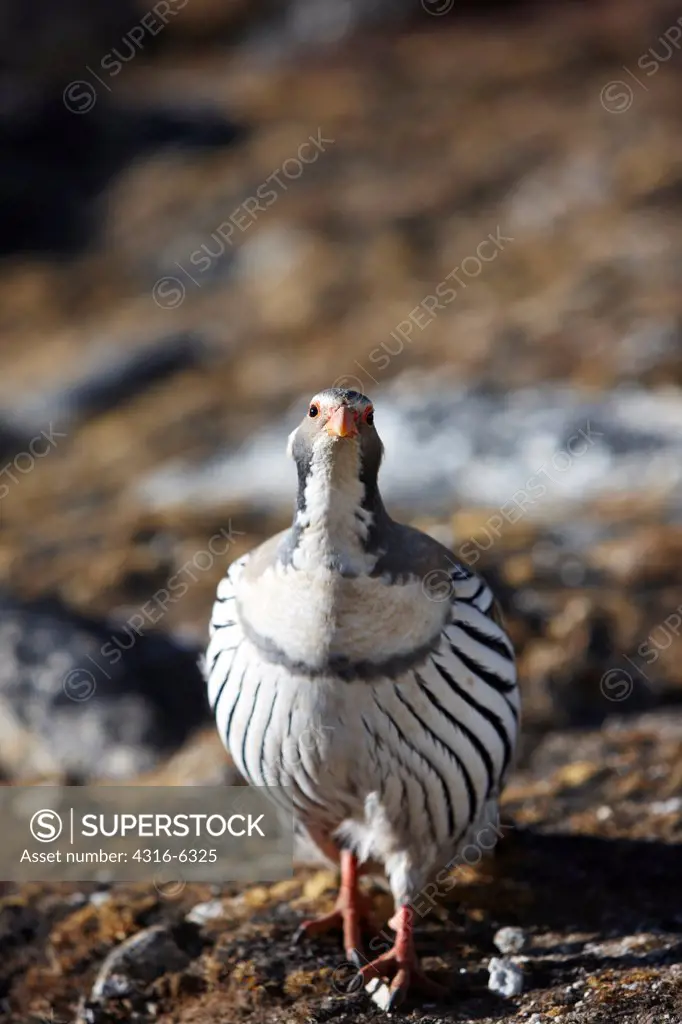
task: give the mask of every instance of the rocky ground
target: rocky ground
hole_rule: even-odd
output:
[[[682,914],[679,902],[679,844],[682,840],[681,811],[682,715],[661,713],[609,720],[601,730],[550,733],[510,784],[504,803],[505,816],[493,857],[481,861],[472,851],[455,871],[458,885],[431,910],[425,900],[417,939],[427,967],[452,991],[444,1006],[406,1007],[406,1019],[423,1024],[458,1021],[588,1024],[655,1024],[682,1021]],[[351,973],[336,936],[317,940],[304,948],[291,946],[291,935],[302,915],[331,907],[334,875],[300,869],[293,880],[239,890],[196,886],[120,887],[94,892],[36,885],[5,898],[0,909],[1,976],[8,1024],[45,1020],[106,1024],[137,1021],[164,1024],[362,1022],[383,1018],[366,996],[344,993]],[[488,965],[495,956],[522,971],[523,992],[506,1000],[488,989]],[[373,889],[375,912],[385,920],[390,906],[382,891]]]
[[[457,869],[458,886],[420,926],[419,944],[431,970],[454,991],[448,1006],[410,1009],[411,1020],[682,1023],[680,885],[682,549],[682,395],[679,51],[674,6],[627,1],[463,18],[404,15],[324,48],[307,38],[291,57],[291,35],[249,29],[240,47],[226,46],[247,12],[236,2],[224,20],[207,1],[182,33],[180,16],[80,112],[23,94],[14,112],[0,111],[0,136],[8,153],[1,201],[10,214],[0,286],[0,482],[0,772],[5,783],[130,779],[167,784],[232,782],[235,777],[209,722],[195,666],[216,584],[229,560],[287,522],[289,498],[276,453],[310,394],[337,379],[370,392],[383,408],[392,507],[449,543],[496,587],[518,652],[526,721],[518,768],[505,797],[508,825],[491,861]],[[289,882],[242,889],[8,886],[0,903],[0,1019],[11,1024],[48,1021],[220,1024],[375,1020],[382,1015],[366,998],[341,992],[347,973],[334,938],[293,950],[289,940],[299,916],[330,904],[332,878],[307,868]],[[523,973],[523,992],[506,1000],[486,988],[492,957],[510,959]],[[508,501],[536,483],[542,465],[559,479],[517,516]],[[590,424],[601,436],[585,455],[567,460],[567,444]],[[281,170],[308,141],[317,157],[291,180]],[[124,33],[110,23],[92,34],[103,55]],[[94,57],[79,52],[60,74],[79,81]],[[497,931],[519,928],[517,952],[496,948]],[[454,285],[455,296],[430,314],[424,300]],[[262,210],[250,203],[268,181],[276,197]],[[475,254],[490,235],[501,241],[485,264]],[[447,472],[433,473],[438,453],[448,452]],[[386,896],[375,890],[376,910],[387,918]]]

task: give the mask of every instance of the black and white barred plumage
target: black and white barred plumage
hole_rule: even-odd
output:
[[[397,906],[412,901],[431,874],[453,858],[472,831],[497,818],[498,796],[513,757],[519,721],[519,700],[512,646],[496,615],[492,593],[479,577],[455,563],[449,551],[426,535],[392,521],[383,507],[376,482],[382,447],[373,425],[369,400],[355,392],[330,389],[313,399],[311,412],[289,441],[299,472],[298,508],[292,527],[234,563],[218,588],[206,661],[209,696],[221,736],[241,773],[253,784],[285,786],[281,799],[318,849],[333,859],[341,848],[351,848],[361,859],[383,863]],[[429,589],[435,573],[442,585]]]

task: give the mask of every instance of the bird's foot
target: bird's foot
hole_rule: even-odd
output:
[[[387,989],[382,1002],[382,1008],[389,1012],[401,1005],[410,991],[415,991],[436,1001],[446,998],[448,992],[447,988],[431,980],[422,970],[414,949],[412,929],[413,912],[409,906],[403,906],[397,911],[392,920],[391,925],[396,928],[396,940],[392,947],[373,961],[360,968],[349,987],[351,991],[358,991],[363,985],[375,1001],[382,983],[386,979],[391,979],[389,984],[382,986]]]
[[[346,955],[349,961],[359,968],[367,960],[361,955],[362,943],[362,928],[363,924],[372,930],[377,930],[377,924],[373,917],[371,898],[359,891],[357,883],[358,873],[357,861],[353,854],[343,851],[341,859],[341,885],[335,907],[331,912],[316,919],[304,921],[299,927],[293,937],[293,943],[298,943],[305,937],[320,935],[336,928],[342,928]]]
[[[352,898],[341,890],[335,908],[329,913],[315,919],[303,921],[295,933],[292,941],[297,944],[305,938],[326,933],[338,927],[343,930],[345,952],[348,960],[359,968],[367,959],[361,955],[362,943],[362,925],[376,931],[376,924],[373,919],[370,898],[359,892]]]

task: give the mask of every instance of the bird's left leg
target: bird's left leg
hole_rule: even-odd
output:
[[[361,892],[358,887],[359,867],[357,858],[351,851],[343,850],[340,857],[341,869],[341,878],[339,892],[334,910],[319,918],[303,922],[295,934],[293,942],[297,942],[305,936],[322,934],[336,927],[342,927],[345,951],[349,960],[357,966],[366,961],[360,954],[362,946],[361,926],[363,922],[375,928],[370,898]]]
[[[413,929],[414,910],[408,905],[399,906],[391,921],[391,926],[396,930],[396,939],[391,949],[360,969],[351,985],[351,989],[356,989],[373,979],[393,976],[389,988],[389,997],[385,1008],[390,1011],[402,1003],[409,990],[413,988],[434,999],[441,999],[447,995],[447,989],[428,978],[421,968],[414,948]]]

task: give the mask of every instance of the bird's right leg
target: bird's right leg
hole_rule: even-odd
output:
[[[428,978],[421,968],[415,951],[413,935],[414,912],[411,906],[403,905],[398,908],[391,921],[391,926],[396,930],[396,938],[393,946],[370,963],[364,964],[349,986],[349,991],[357,991],[363,984],[369,989],[368,983],[380,981],[383,977],[392,977],[388,991],[388,998],[383,1008],[390,1012],[403,1002],[409,991],[413,989],[419,990],[429,998],[439,1000],[447,997],[449,990]]]
[[[358,887],[359,867],[357,858],[352,852],[345,850],[340,854],[341,878],[339,892],[334,910],[327,914],[316,919],[304,921],[295,934],[293,941],[298,942],[305,936],[322,934],[336,927],[342,927],[345,951],[348,959],[359,968],[365,961],[360,952],[362,945],[361,926],[364,922],[375,929],[370,898],[361,892]]]

